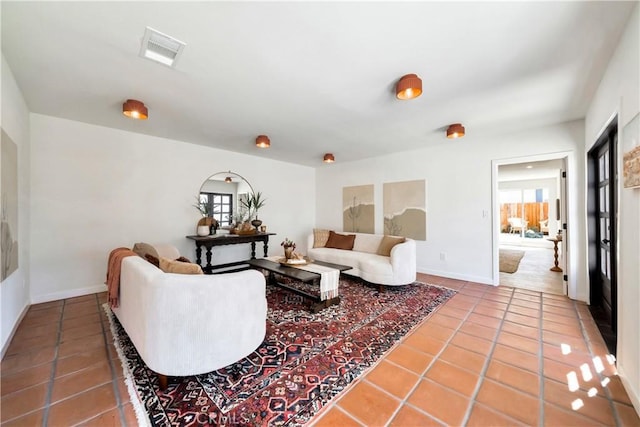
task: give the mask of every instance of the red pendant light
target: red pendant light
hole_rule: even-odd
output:
[[[128,99],[123,105],[123,114],[126,116],[134,119],[145,120],[148,118],[148,110],[144,103],[140,101],[132,99]]]

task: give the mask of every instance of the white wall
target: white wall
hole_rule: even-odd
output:
[[[619,205],[618,228],[618,296],[617,367],[626,389],[631,398],[638,413],[640,413],[640,317],[640,266],[640,189],[624,189],[620,178],[618,184]],[[618,113],[618,171],[622,172],[622,142],[624,138],[624,127],[640,110],[640,5],[636,5],[624,33],[610,61],[588,111],[585,122],[586,136],[586,151],[593,147],[600,133],[614,114]]]
[[[168,242],[177,246],[183,255],[195,259],[195,246],[184,236],[195,234],[199,213],[192,205],[205,179],[216,172],[231,170],[244,176],[252,185],[255,191],[261,191],[268,200],[260,212],[260,217],[271,232],[277,233],[270,242],[270,254],[281,253],[279,243],[285,236],[302,241],[315,224],[315,170],[311,168],[154,137],[40,115],[31,114],[32,162],[32,207],[31,302],[47,301],[104,289],[107,258],[110,250],[122,246],[130,247],[136,242]],[[219,262],[227,262],[236,255],[248,257],[248,244],[218,250],[231,255],[218,258]]]
[[[0,314],[1,329],[0,344],[3,354],[16,327],[29,305],[29,207],[30,175],[29,166],[30,148],[29,125],[29,111],[6,60],[2,54],[1,73],[1,105],[0,118],[2,127],[18,148],[18,231],[19,263],[18,269],[3,281],[0,285],[1,315]]]
[[[421,272],[485,283],[493,283],[492,216],[492,160],[560,152],[574,152],[581,158],[584,148],[583,121],[576,121],[565,124],[530,130],[512,135],[474,136],[473,129],[468,129],[468,135],[459,140],[447,140],[444,135],[440,141],[426,142],[427,148],[349,163],[337,163],[318,169],[316,182],[317,192],[317,226],[342,230],[342,188],[346,186],[374,184],[374,199],[376,207],[376,233],[383,233],[382,202],[382,184],[386,182],[427,179],[427,241],[417,243],[417,268]],[[585,258],[583,253],[572,263],[577,282],[583,286],[586,275]],[[584,198],[576,193],[574,211],[584,212]],[[570,172],[569,177],[582,177],[584,171],[580,167]],[[578,299],[586,299],[586,289],[581,288],[577,294]],[[576,234],[573,244],[579,247],[584,238]],[[577,227],[584,228],[584,220],[576,217]],[[440,253],[445,253],[445,261],[440,260]],[[577,185],[584,185],[581,179]]]

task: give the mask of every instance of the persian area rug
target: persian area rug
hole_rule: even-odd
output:
[[[308,312],[308,303],[299,296],[283,289],[267,286],[268,314],[265,340],[251,355],[227,367],[202,375],[186,377],[170,377],[168,387],[163,393],[159,389],[157,376],[146,367],[122,327],[108,309],[115,343],[122,360],[132,400],[139,400],[138,414],[144,422],[154,426],[187,426],[211,423],[217,425],[271,426],[276,425],[295,426],[307,423],[325,405],[383,356],[399,340],[434,310],[455,294],[453,290],[417,282],[406,286],[388,288],[381,293],[357,280],[340,277],[341,302],[316,314]]]
[[[524,251],[516,250],[499,249],[499,271],[507,273],[515,273],[519,266],[519,264],[525,253]]]

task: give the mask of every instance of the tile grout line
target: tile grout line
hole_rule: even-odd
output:
[[[504,313],[496,330],[496,334],[493,340],[492,340],[490,349],[486,356],[486,359],[479,375],[479,378],[475,388],[470,397],[470,404],[465,414],[461,425],[467,425],[473,408],[477,402],[476,398],[479,393],[480,389],[486,378],[486,374],[488,367],[492,360],[492,356],[498,343],[498,340],[504,324],[508,310],[512,303],[515,292],[515,288],[511,291],[511,295],[504,311]]]
[[[107,357],[111,373],[111,381],[116,401],[116,406],[118,409],[120,420],[122,425],[126,425],[126,418],[124,412],[124,406],[118,385],[118,380],[116,374],[116,369],[114,366],[113,360],[110,356],[109,342],[106,331],[104,322],[102,306],[98,294],[96,294],[97,311],[99,316],[103,339],[105,346],[106,357]]]
[[[586,329],[582,317],[581,317],[575,301],[571,301],[574,303],[572,305],[579,322],[581,334],[586,345],[592,362],[595,357],[596,357],[593,348],[586,332]],[[614,400],[607,387],[603,386],[602,388],[610,406],[614,420],[617,426],[624,426],[620,419],[617,409],[614,403]],[[596,372],[600,380],[600,384],[602,384],[604,374]],[[605,344],[606,349],[608,354],[608,348]]]
[[[45,427],[50,423],[48,423],[49,411],[50,409],[54,383],[57,367],[58,358],[59,354],[59,349],[62,332],[62,325],[64,316],[64,312],[66,307],[66,299],[63,301],[58,322],[57,336],[51,372],[46,394],[44,407],[42,421],[42,426]]]

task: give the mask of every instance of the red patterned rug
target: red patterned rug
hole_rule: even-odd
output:
[[[381,293],[359,281],[341,276],[340,281],[341,302],[316,314],[309,313],[306,302],[299,296],[275,287],[267,286],[268,314],[265,340],[255,352],[234,364],[208,374],[170,379],[168,388],[163,393],[159,389],[156,375],[148,369],[115,317],[110,315],[114,337],[124,366],[130,378],[129,388],[140,401],[150,425],[157,426],[185,426],[211,424],[262,426],[283,425],[292,426],[306,424],[326,404],[375,363],[398,341],[435,309],[456,293],[452,290],[417,282],[403,287],[390,287]]]

